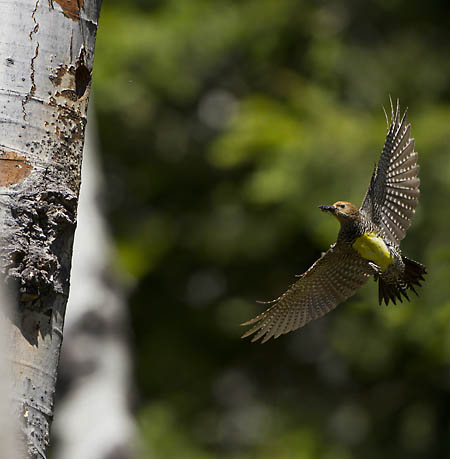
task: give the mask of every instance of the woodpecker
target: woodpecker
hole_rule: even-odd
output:
[[[385,112],[388,127],[385,143],[379,161],[375,166],[368,190],[359,208],[349,202],[339,200],[332,205],[318,206],[321,210],[334,216],[341,224],[336,242],[280,297],[268,303],[272,305],[264,312],[241,325],[246,326],[253,325],[241,338],[253,335],[252,342],[261,338],[263,342],[302,327],[314,319],[320,318],[356,292],[372,275],[378,283],[379,304],[400,301],[405,297],[409,302],[408,291],[416,293],[415,286],[420,286],[426,272],[425,266],[402,255],[399,245],[411,223],[419,198],[418,155],[414,150],[414,139],[410,137],[411,128],[407,121],[407,109],[401,117],[398,99],[395,111],[391,100],[391,121]]]

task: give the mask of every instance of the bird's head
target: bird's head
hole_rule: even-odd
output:
[[[325,212],[329,212],[333,215],[342,223],[348,222],[350,218],[350,220],[354,220],[359,218],[359,210],[356,206],[349,202],[343,201],[338,201],[331,205],[323,205],[318,207]]]

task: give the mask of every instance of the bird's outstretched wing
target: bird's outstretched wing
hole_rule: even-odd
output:
[[[312,320],[319,318],[333,309],[339,304],[354,294],[367,280],[373,272],[368,261],[358,255],[355,250],[346,244],[333,244],[327,252],[322,255],[284,294],[279,297],[269,309],[251,320],[242,324],[243,326],[250,325],[255,325],[244,334],[242,338],[255,334],[252,341],[263,338],[262,342],[266,342],[272,337],[276,338],[305,325]]]
[[[419,187],[420,183],[418,176],[419,166],[417,162],[418,156],[414,149],[414,139],[410,137],[410,124],[406,124],[407,109],[401,118],[398,99],[395,114],[391,99],[391,118],[384,146],[379,162],[376,166],[367,192],[361,207],[371,221],[381,228],[385,236],[397,246],[404,237],[410,225],[417,206],[420,193]]]

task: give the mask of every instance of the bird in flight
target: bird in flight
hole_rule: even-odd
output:
[[[388,127],[386,139],[379,162],[375,166],[368,190],[360,208],[346,201],[338,201],[331,205],[319,206],[321,210],[334,216],[340,222],[340,230],[336,242],[280,297],[270,303],[272,307],[241,325],[252,326],[241,338],[253,335],[252,342],[261,338],[263,342],[302,327],[314,319],[320,318],[356,292],[372,276],[378,281],[379,295],[379,304],[400,301],[404,296],[409,302],[408,291],[416,293],[415,286],[419,286],[426,273],[426,266],[402,255],[399,242],[404,238],[413,218],[420,194],[418,155],[414,150],[414,139],[410,137],[410,126],[407,122],[407,109],[401,117],[398,99],[395,111],[391,100],[391,122],[386,115]]]

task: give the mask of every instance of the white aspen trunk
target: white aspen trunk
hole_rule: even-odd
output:
[[[8,344],[13,381],[13,399],[29,458],[45,458],[53,409],[53,401],[69,284],[73,237],[80,180],[81,162],[100,0],[2,0],[0,4],[0,204],[4,217],[0,224],[0,261],[5,279],[16,295],[7,326]]]
[[[124,289],[119,286],[111,269],[113,257],[112,243],[99,201],[99,193],[103,185],[102,176],[99,164],[94,120],[90,112],[83,157],[82,175],[83,179],[79,199],[77,228],[75,234],[70,294],[68,304],[60,369],[63,386],[59,391],[53,427],[53,438],[56,442],[55,457],[59,459],[109,459],[115,457],[124,459],[133,458],[132,446],[135,427],[130,407],[131,391],[131,355],[128,342],[128,330],[129,324]]]
[[[23,450],[23,445],[20,444],[18,434],[17,423],[13,413],[12,401],[10,396],[11,390],[11,379],[9,364],[6,353],[7,346],[6,341],[6,336],[7,324],[6,317],[11,308],[10,299],[2,283],[0,281],[0,458],[9,459],[19,459],[24,457]]]

